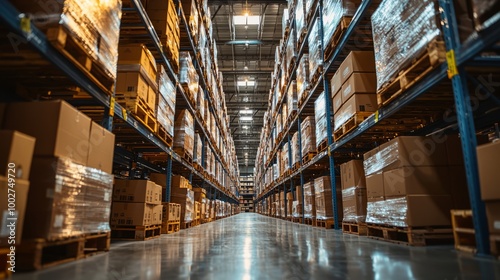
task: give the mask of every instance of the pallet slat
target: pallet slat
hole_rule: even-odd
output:
[[[472,217],[472,210],[451,210],[452,225],[455,244],[455,248],[460,251],[475,253],[476,249],[475,232]]]
[[[161,224],[156,225],[142,226],[112,226],[111,239],[128,240],[138,240],[143,241],[148,240],[159,237],[161,234]]]
[[[405,228],[388,226],[371,224],[367,224],[367,236],[370,238],[394,243],[415,246],[425,246],[435,244],[450,244],[454,241],[451,227],[433,227],[417,228],[407,227]]]

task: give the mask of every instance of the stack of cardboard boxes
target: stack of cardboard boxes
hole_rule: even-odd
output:
[[[305,218],[315,218],[316,216],[316,203],[314,186],[314,182],[308,182],[303,185],[304,195],[304,204],[303,209]]]
[[[189,181],[181,175],[176,175],[171,177],[171,202],[181,204],[181,228],[184,228],[186,224],[192,222],[195,218],[196,213],[194,207],[194,193],[191,185]]]
[[[303,54],[299,61],[296,72],[297,92],[297,100],[299,101],[306,97],[307,96],[309,87],[309,58],[308,54]],[[298,105],[302,106],[303,105],[298,103]]]
[[[313,116],[307,116],[301,123],[301,137],[302,155],[303,157],[309,154],[310,153],[315,153],[316,151],[316,134],[315,129],[316,125]]]
[[[158,81],[159,94],[157,95],[156,110],[156,115],[158,123],[158,132],[162,129],[172,138],[174,134],[174,122],[176,98],[176,90],[175,86],[170,79],[167,74],[164,67],[160,64],[158,64]]]
[[[292,203],[292,216],[295,218],[302,217],[302,188],[301,186],[297,186],[296,189],[296,195],[295,199]]]
[[[199,77],[193,64],[191,56],[188,52],[181,52],[180,55],[179,83],[184,87],[185,92],[188,97],[194,101],[193,106],[197,104],[196,99],[198,95]]]
[[[314,108],[315,116],[314,118],[315,122],[315,130],[316,146],[318,149],[322,142],[327,140],[327,124],[328,120],[326,115],[326,111],[325,92],[322,92],[317,99],[314,104]]]
[[[181,109],[176,115],[174,133],[174,139],[173,148],[176,153],[182,156],[186,155],[192,159],[193,158],[194,142],[194,121],[193,117],[190,112],[186,109]]]
[[[334,216],[333,209],[333,205],[331,183],[329,176],[323,176],[315,179],[314,182],[315,200],[316,214],[316,218],[321,220],[332,219]],[[340,199],[338,199],[337,204],[338,215],[339,221],[342,221],[343,215],[342,207],[342,203]],[[340,187],[336,187],[336,194],[338,198],[342,197]]]
[[[341,165],[341,182],[342,190],[343,216],[343,222],[360,224],[358,223],[364,223],[366,218],[367,202],[366,181],[364,172],[363,161],[361,160],[353,160]]]

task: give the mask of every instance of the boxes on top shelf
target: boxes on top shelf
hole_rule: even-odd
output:
[[[318,81],[320,74],[322,73],[323,59],[321,48],[321,35],[319,29],[319,20],[316,20],[314,23],[308,36],[309,56],[309,81],[313,84]]]
[[[350,18],[354,15],[358,8],[362,0],[327,0],[323,2],[323,11],[322,15],[323,25],[323,41],[325,45],[325,49],[335,47],[336,43],[335,40],[338,40],[338,37],[340,34],[333,36],[336,31],[339,32],[341,23],[344,18]],[[344,26],[345,29],[348,26]]]

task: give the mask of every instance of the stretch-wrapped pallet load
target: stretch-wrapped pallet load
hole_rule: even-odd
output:
[[[295,23],[298,35],[296,39],[299,40],[301,36],[300,37],[301,34],[306,32],[307,28],[306,20],[305,3],[306,0],[298,0],[296,1],[295,10]]]
[[[198,4],[196,0],[183,0],[181,1],[180,1],[182,5],[182,9],[188,22],[189,27],[191,35],[196,43],[198,39],[199,21],[199,17],[200,19],[198,8]]]
[[[194,192],[191,185],[187,179],[182,176],[175,175],[177,176],[172,176],[171,183],[171,202],[181,204],[181,223],[188,223],[192,221],[195,217],[194,210]]]
[[[322,70],[323,60],[321,48],[321,36],[319,28],[319,20],[316,20],[313,25],[308,38],[309,52],[309,81],[313,83],[318,79],[319,75]]]
[[[199,77],[193,64],[191,56],[188,52],[180,52],[180,64],[179,79],[179,83],[184,86],[184,88],[188,91],[187,94],[193,98],[194,101],[196,95],[198,91],[199,81]]]
[[[350,21],[350,19],[355,13],[358,7],[362,0],[324,0],[323,3],[323,11],[322,15],[323,25],[323,41],[325,45],[325,50],[329,47],[335,47],[333,44],[336,42],[330,42],[335,31],[343,24],[343,28],[346,28]]]
[[[403,227],[414,226],[450,226],[450,211],[453,205],[452,187],[446,142],[436,142],[430,137],[422,137],[402,136],[396,138],[365,154],[364,167],[366,178],[366,184],[368,200],[366,222],[371,223]]]
[[[314,106],[315,112],[315,122],[316,128],[315,126],[316,140],[316,147],[318,147],[322,141],[323,142],[327,137],[327,126],[326,109],[325,94],[323,91],[319,96],[315,102],[315,108]]]
[[[474,19],[476,26],[476,30],[480,30],[490,25],[497,20],[500,16],[500,1],[496,0],[473,0],[471,1]]]
[[[288,114],[287,118],[290,118],[291,115],[297,111],[297,83],[294,79],[290,84],[288,91],[287,98],[287,106]]]
[[[200,115],[200,116],[204,117],[205,115],[205,93],[202,87],[200,86],[199,85],[198,91],[197,104],[196,108]]]
[[[316,134],[315,130],[316,126],[313,116],[307,116],[301,123],[301,137],[302,155],[303,157],[309,154],[309,153],[313,153],[316,152]]]
[[[282,25],[282,37],[285,37],[285,33],[287,28],[290,28],[288,27],[289,23],[289,10],[290,9],[286,8],[283,10]]]
[[[195,146],[194,157],[193,161],[197,163],[198,165],[202,166],[202,150],[203,144],[200,136],[197,132],[195,135]]]
[[[299,133],[298,131],[293,134],[291,143],[292,151],[292,166],[296,164],[301,162],[300,152],[301,152],[299,148]]]
[[[174,124],[176,96],[175,86],[174,85],[168,76],[163,66],[159,65],[158,81],[159,95],[157,99],[156,113],[158,122],[165,130],[172,137],[174,133]]]
[[[303,54],[301,58],[297,67],[296,73],[296,77],[297,99],[301,100],[306,97],[308,93],[309,83],[309,55],[307,54]]]
[[[293,28],[292,28],[290,32],[289,38],[288,38],[286,46],[286,60],[285,71],[286,69],[288,74],[289,72],[287,71],[293,68],[297,55],[296,43],[295,34]]]
[[[315,195],[314,182],[308,182],[303,185],[304,193],[304,204],[303,209],[305,218],[315,218],[316,216],[316,202]]]
[[[285,172],[290,169],[290,165],[291,165],[290,161],[292,160],[289,155],[289,148],[290,150],[289,143],[287,142],[283,145],[282,154],[282,159],[285,161],[283,162],[284,168],[284,172]]]
[[[377,78],[377,89],[380,90],[396,78],[398,74],[412,64],[423,52],[427,50],[427,46],[434,40],[442,40],[440,26],[441,26],[438,3],[434,0],[422,0],[398,1],[384,0],[373,14],[371,19],[372,25],[375,54]]]
[[[174,144],[173,142],[174,151],[182,155],[186,154],[192,158],[193,158],[194,138],[194,126],[193,117],[187,109],[182,109],[178,114],[175,121],[174,138]]]
[[[361,160],[353,160],[340,165],[341,173],[342,199],[343,209],[343,215],[344,217],[343,222],[358,223],[364,223],[366,218],[367,204],[367,200],[366,181],[364,172],[363,161]]]

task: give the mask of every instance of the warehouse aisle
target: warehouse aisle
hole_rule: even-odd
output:
[[[170,235],[164,235],[159,239],[143,242],[127,242],[113,243],[110,253],[35,273],[24,274],[16,273],[12,279],[79,279],[83,280],[94,279],[231,279],[350,279],[482,279],[500,279],[500,262],[491,260],[483,260],[455,253],[451,246],[420,248],[401,246],[391,244],[339,233],[332,230],[321,230],[251,213],[243,213],[235,216],[186,230]]]

